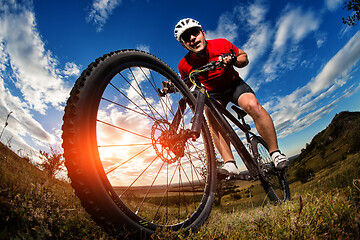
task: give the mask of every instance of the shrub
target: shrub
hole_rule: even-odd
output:
[[[315,174],[314,175],[314,170],[309,168],[304,167],[300,167],[296,170],[295,175],[296,179],[300,181],[301,183],[305,183],[311,179]]]

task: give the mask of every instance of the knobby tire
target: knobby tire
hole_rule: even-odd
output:
[[[182,146],[175,136],[181,136],[183,130],[189,127],[196,100],[184,83],[172,69],[159,59],[145,52],[134,50],[122,50],[107,54],[90,64],[75,83],[67,102],[63,119],[62,136],[65,162],[72,185],[83,206],[97,223],[113,234],[122,238],[131,238],[140,239],[149,238],[159,227],[176,231],[182,229],[186,231],[197,230],[207,218],[211,210],[216,188],[216,168],[214,147],[205,120],[202,126],[200,138],[196,141],[182,140]],[[178,92],[160,97],[157,90],[163,80],[172,81]],[[186,104],[182,118],[177,118],[177,127],[173,127],[172,123],[181,98]]]

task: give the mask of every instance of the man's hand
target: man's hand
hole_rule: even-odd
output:
[[[163,81],[162,84],[162,90],[161,90],[164,95],[166,95],[168,93],[172,93],[176,92],[177,89],[176,88],[172,82],[168,81]]]
[[[237,60],[237,56],[233,50],[231,48],[231,53],[227,53],[222,55],[223,56],[219,56],[218,60],[222,63],[222,67],[224,68],[228,66],[233,65]]]

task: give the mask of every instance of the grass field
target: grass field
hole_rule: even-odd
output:
[[[360,216],[359,212],[360,194],[360,155],[358,153],[348,155],[340,161],[334,162],[329,166],[317,172],[310,181],[303,183],[294,180],[291,185],[292,197],[291,201],[281,205],[275,206],[260,201],[255,201],[254,195],[255,187],[248,185],[239,186],[238,192],[224,196],[221,205],[214,208],[206,224],[201,227],[198,232],[186,236],[181,232],[164,232],[160,230],[154,235],[152,239],[318,239],[359,239]],[[25,159],[19,157],[1,144],[0,167],[0,239],[109,239],[113,238],[96,225],[82,207],[69,184],[50,178],[43,172],[34,167]],[[294,169],[290,169],[289,174],[292,179]]]
[[[360,212],[359,208],[360,204],[360,154],[349,155],[344,161],[335,164],[332,168],[326,169],[320,172],[310,181],[304,184],[297,181],[291,184],[292,197],[290,201],[278,206],[274,206],[270,204],[260,205],[249,198],[240,198],[229,195],[224,198],[221,206],[214,208],[207,223],[197,233],[193,233],[185,239],[307,239],[360,239]],[[158,232],[155,239],[183,239],[185,236],[178,233],[160,232]]]

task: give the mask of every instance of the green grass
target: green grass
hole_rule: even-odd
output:
[[[246,209],[244,210],[234,207],[232,211],[224,214],[224,209],[219,208],[214,210],[207,225],[202,228],[198,233],[192,235],[191,239],[259,239],[315,239],[323,237],[336,239],[343,238],[355,238],[354,228],[356,212],[356,202],[348,198],[347,194],[352,193],[348,190],[344,191],[333,191],[326,193],[318,194],[310,193],[304,194],[301,198],[296,198],[289,202],[276,207],[269,205],[252,209]]]
[[[83,209],[69,184],[50,178],[43,172],[33,166],[25,159],[19,157],[8,149],[2,144],[0,144],[0,239],[109,239],[110,237],[105,233],[92,221],[90,217]]]
[[[304,184],[297,181],[291,184],[292,200],[281,205],[275,206],[268,204],[261,206],[254,206],[249,199],[234,200],[229,196],[223,200],[222,206],[214,208],[207,223],[198,232],[190,234],[186,239],[283,239],[359,239],[360,225],[360,212],[359,208],[360,204],[360,154],[355,154],[329,168],[317,173],[312,180]],[[185,234],[163,232],[159,231],[153,239],[183,239]]]
[[[152,239],[359,239],[359,232],[360,216],[359,212],[360,194],[360,153],[347,156],[340,161],[328,160],[333,163],[325,168],[320,169],[310,181],[304,184],[293,179],[291,186],[292,200],[284,204],[276,206],[269,204],[254,203],[246,190],[239,193],[225,196],[222,200],[222,205],[214,208],[206,224],[201,227],[198,232],[185,236],[184,232],[166,232],[159,230]],[[111,237],[95,224],[84,210],[69,184],[51,178],[0,144],[0,239],[111,239]],[[292,178],[295,169],[290,169],[288,177]]]

